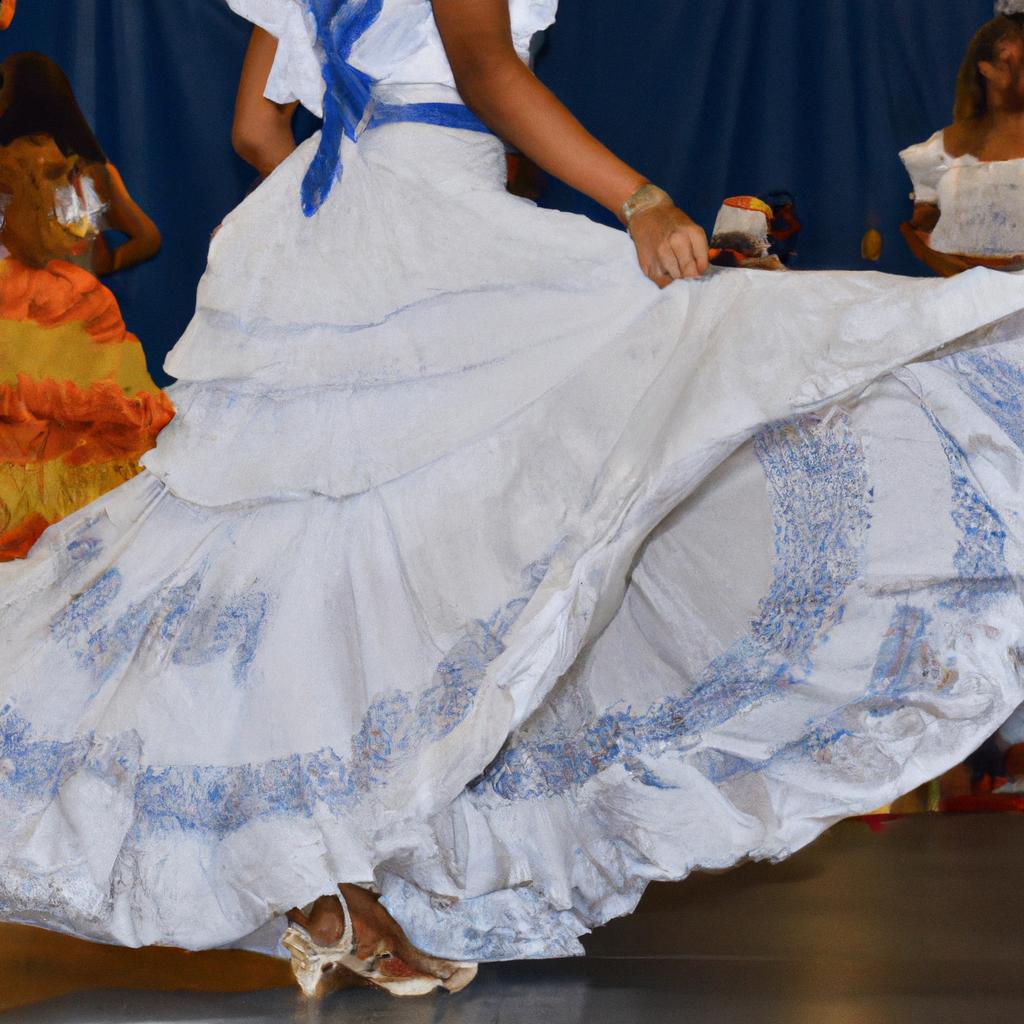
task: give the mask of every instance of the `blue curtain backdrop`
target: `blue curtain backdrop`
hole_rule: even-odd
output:
[[[803,225],[798,266],[861,268],[860,237],[869,226],[881,230],[885,242],[880,270],[919,273],[895,229],[908,212],[908,185],[896,152],[948,122],[956,70],[970,35],[992,12],[992,0],[629,0],[562,0],[559,21],[539,59],[538,72],[600,138],[655,181],[672,191],[687,210],[710,229],[722,197],[784,188],[795,193]],[[219,0],[21,0],[13,27],[0,37],[0,55],[32,48],[54,57],[67,71],[87,117],[136,198],[162,228],[165,246],[156,260],[110,279],[130,328],[142,338],[157,381],[161,362],[190,317],[211,231],[252,185],[253,173],[230,152],[229,133],[234,94],[249,29]],[[553,183],[543,203],[611,221],[610,217],[583,197]]]

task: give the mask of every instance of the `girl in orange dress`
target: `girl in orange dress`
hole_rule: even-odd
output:
[[[16,54],[3,63],[0,96],[0,514],[0,561],[23,556],[47,526],[138,473],[138,457],[153,445],[157,433],[173,416],[173,406],[148,376],[141,344],[126,329],[114,295],[93,275],[122,269],[154,255],[161,240],[155,225],[130,198],[119,175],[94,138],[59,67],[39,54]],[[101,222],[129,236],[124,244],[111,250],[99,234]]]

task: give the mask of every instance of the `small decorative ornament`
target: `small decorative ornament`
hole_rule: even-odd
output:
[[[762,256],[767,254],[769,246],[768,229],[774,216],[770,206],[754,196],[736,196],[725,200],[717,216],[712,237],[712,246],[734,249],[751,256]]]
[[[719,211],[713,230],[709,253],[710,260],[714,265],[723,266],[778,270],[785,269],[780,260],[770,253],[769,228],[773,219],[773,211],[769,205],[755,196],[734,196],[726,199]]]
[[[873,262],[879,261],[882,253],[883,243],[881,233],[875,228],[869,228],[862,237],[861,246],[861,255],[863,259]]]

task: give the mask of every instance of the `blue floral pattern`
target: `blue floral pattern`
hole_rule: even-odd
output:
[[[808,722],[804,736],[781,747],[767,758],[757,760],[744,758],[713,749],[701,750],[695,760],[702,773],[717,785],[749,774],[765,774],[781,764],[807,760],[829,763],[834,760],[834,748],[843,740],[854,735],[853,727],[860,718],[881,718],[903,707],[909,694],[924,691],[933,698],[942,694],[958,677],[953,666],[940,664],[927,638],[932,618],[923,608],[900,604],[894,611],[877,653],[868,688],[856,699],[838,707],[822,718]]]
[[[959,581],[950,585],[943,601],[944,606],[978,610],[992,597],[1015,589],[1015,584],[1006,562],[1005,552],[1006,528],[998,512],[983,496],[972,476],[967,456],[954,437],[940,424],[930,409],[923,408],[938,436],[949,465],[953,500],[950,514],[961,535],[953,561]]]
[[[169,651],[175,664],[202,665],[230,653],[236,685],[244,685],[258,645],[269,602],[267,594],[255,589],[222,600],[218,598],[198,599],[207,566],[202,566],[181,584],[164,585],[139,602],[133,602],[110,622],[110,607],[122,590],[123,580],[119,569],[110,568],[67,606],[51,626],[51,636],[70,647],[78,665],[87,671],[98,689],[145,646]]]
[[[775,699],[810,671],[812,649],[842,617],[844,591],[861,570],[872,499],[863,452],[844,415],[825,423],[810,415],[769,426],[754,439],[754,449],[765,473],[775,527],[775,565],[772,584],[748,633],[710,663],[689,693],[666,698],[638,713],[629,706],[605,710],[581,728],[568,728],[572,714],[551,714],[512,737],[475,787],[477,795],[489,789],[504,799],[527,799],[558,794],[579,786],[613,764],[620,764],[647,786],[665,786],[641,761],[642,753],[684,752],[699,743],[700,734],[767,700]],[[575,695],[567,690],[561,699],[573,700]]]
[[[417,695],[398,691],[376,700],[367,710],[346,758],[329,748],[252,764],[233,766],[176,765],[144,767],[127,757],[96,759],[105,742],[90,734],[66,742],[35,739],[30,724],[9,705],[0,710],[0,762],[14,767],[0,773],[0,796],[17,799],[22,806],[52,801],[66,780],[86,766],[120,782],[134,775],[135,831],[176,829],[225,836],[257,817],[272,815],[311,816],[318,805],[337,814],[359,802],[426,745],[446,737],[469,714],[488,665],[505,650],[505,638],[546,573],[547,559],[530,564],[524,572],[521,592],[488,618],[472,621],[436,668],[434,684]],[[145,637],[170,644],[175,662],[192,664],[231,655],[236,678],[248,670],[266,608],[265,596],[246,594],[225,604],[222,609],[197,601],[204,568],[182,584],[165,588],[144,602],[132,605],[108,626],[96,624],[122,589],[121,573],[112,568],[70,604],[54,625],[54,636],[73,644],[76,659],[89,669],[97,683],[105,681]]]
[[[1018,447],[1024,450],[1024,367],[992,352],[978,350],[957,353],[943,361],[955,371],[958,386],[967,394],[993,419]]]
[[[66,554],[71,563],[77,565],[85,565],[102,552],[102,543],[93,531],[99,521],[99,516],[90,516],[75,525],[65,547]]]

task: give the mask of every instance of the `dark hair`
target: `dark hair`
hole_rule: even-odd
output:
[[[980,62],[994,60],[999,42],[1015,36],[1024,39],[1024,15],[999,15],[983,25],[971,40],[958,74],[953,116],[955,121],[973,120],[987,113],[987,83],[978,66]]]
[[[107,163],[107,158],[84,117],[66,75],[53,60],[39,53],[23,52],[14,54],[7,58],[0,69],[0,77],[5,91],[9,90],[9,104],[0,116],[0,145],[6,145],[19,138],[35,134],[49,135],[66,157],[76,155],[89,162]]]

